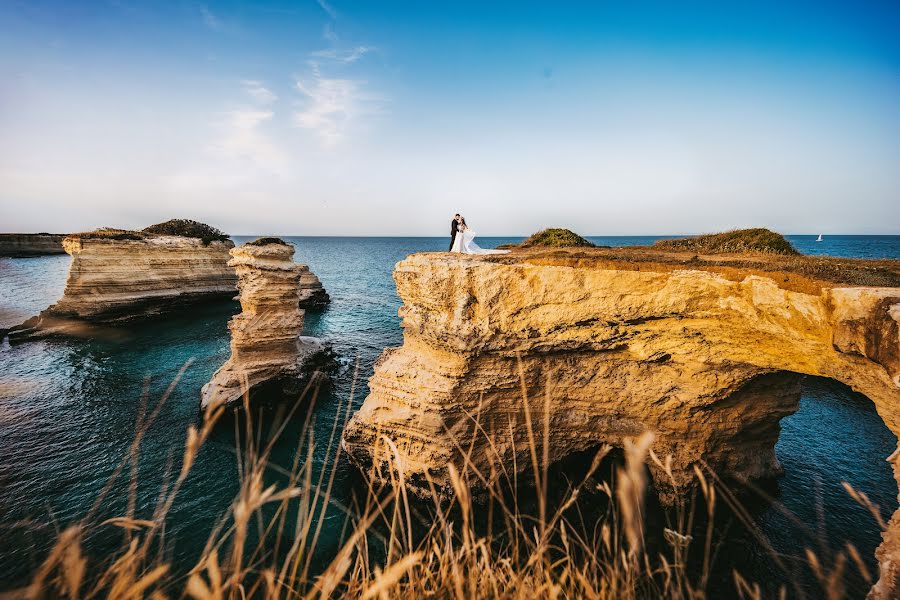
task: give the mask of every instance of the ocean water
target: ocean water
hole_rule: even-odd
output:
[[[187,363],[186,371],[145,436],[140,459],[138,510],[146,515],[156,504],[159,488],[181,456],[187,427],[198,422],[199,389],[229,355],[227,321],[238,309],[235,302],[204,306],[160,321],[132,326],[100,339],[46,340],[12,346],[0,344],[0,553],[0,590],[23,584],[44,555],[58,528],[89,514],[106,482],[129,450],[144,397],[153,406]],[[798,557],[807,546],[827,553],[847,542],[853,543],[874,571],[873,551],[881,539],[874,519],[846,495],[840,483],[847,480],[877,503],[886,519],[897,506],[897,489],[885,460],[896,444],[867,399],[834,382],[809,378],[804,383],[800,412],[784,420],[776,451],[787,472],[770,490],[773,501],[753,500],[747,505],[762,535],[783,558],[779,567],[754,535],[725,518],[717,530],[716,584],[726,590],[732,567],[773,590],[794,570],[804,582],[807,598],[821,595]],[[331,341],[342,363],[333,390],[319,398],[313,413],[317,437],[326,439],[346,402],[359,406],[374,362],[383,349],[403,342],[397,312],[400,305],[391,276],[394,264],[412,252],[446,250],[447,238],[296,238],[287,238],[297,246],[296,260],[309,264],[334,300],[324,312],[306,314],[305,333]],[[173,561],[187,564],[237,491],[235,437],[231,430],[217,431],[199,454],[191,475],[172,510],[166,536],[175,541]],[[23,259],[0,259],[0,327],[18,323],[54,302],[62,292],[70,258],[64,255]],[[900,236],[828,236],[820,243],[812,236],[787,236],[803,253],[900,259]],[[97,509],[98,520],[124,513],[127,481],[118,482]],[[337,500],[348,500],[358,482],[354,468],[340,460],[334,487]],[[274,461],[289,464],[298,446],[299,424],[292,424],[275,448]],[[338,547],[342,518],[329,512],[323,529],[322,557]],[[614,246],[652,243],[657,237],[591,237],[595,243]],[[851,597],[863,598],[868,585],[851,568],[847,580]],[[87,541],[98,556],[117,540],[110,531]],[[478,242],[488,248],[517,238],[483,238]],[[317,444],[315,460],[324,465],[327,448]],[[355,371],[360,385],[350,398]]]

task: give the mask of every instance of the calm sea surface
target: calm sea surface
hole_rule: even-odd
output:
[[[128,328],[106,339],[38,341],[0,349],[0,590],[20,585],[45,554],[57,528],[86,515],[131,443],[145,385],[152,405],[189,360],[194,359],[145,438],[140,464],[139,510],[149,516],[168,470],[177,470],[187,426],[198,422],[199,389],[229,356],[227,321],[238,309],[234,303],[201,307],[183,315]],[[804,384],[800,411],[782,422],[783,431],[775,451],[787,471],[772,490],[775,502],[749,501],[749,508],[767,542],[784,557],[781,569],[746,528],[722,523],[715,540],[723,546],[716,560],[717,586],[729,581],[732,567],[773,590],[793,568],[809,583],[810,575],[795,558],[808,546],[824,554],[851,541],[873,569],[872,553],[881,539],[875,520],[840,488],[843,480],[869,495],[886,517],[897,507],[897,489],[885,460],[896,444],[868,400],[833,382],[809,378]],[[307,313],[304,332],[331,341],[342,362],[334,390],[318,401],[314,416],[319,439],[327,439],[341,403],[350,397],[353,368],[358,362],[362,385],[352,400],[355,406],[362,402],[374,361],[384,348],[402,343],[397,310],[400,306],[391,276],[394,264],[412,252],[446,250],[447,238],[296,238],[287,238],[297,246],[296,260],[310,264],[334,300],[323,313]],[[173,560],[186,562],[197,552],[216,518],[226,510],[238,488],[233,433],[217,431],[200,455],[172,511],[167,535],[176,541]],[[62,292],[70,258],[66,255],[25,259],[0,259],[0,327],[18,323],[54,302]],[[788,236],[798,249],[807,254],[900,259],[900,236],[830,236],[818,243],[813,236]],[[126,503],[125,482],[99,505],[102,518],[123,514]],[[338,499],[349,497],[357,481],[352,467],[340,462],[334,492]],[[323,556],[338,546],[342,518],[331,514],[325,519]],[[290,430],[276,449],[275,460],[289,464],[297,447],[296,431]],[[651,243],[657,237],[594,237],[594,243],[616,246]],[[858,575],[847,576],[852,597],[863,597],[867,586]],[[115,540],[99,535],[88,541],[98,554]],[[485,238],[478,241],[487,248],[516,238]],[[315,447],[320,465],[325,459],[325,445]],[[810,582],[807,597],[821,595]]]

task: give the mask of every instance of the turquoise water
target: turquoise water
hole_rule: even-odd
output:
[[[85,516],[131,443],[145,385],[153,404],[188,360],[194,359],[145,438],[140,465],[138,505],[145,515],[152,509],[171,460],[177,467],[187,426],[198,422],[199,389],[228,355],[227,322],[238,306],[227,303],[205,306],[176,317],[124,329],[102,340],[47,340],[14,346],[0,345],[0,547],[0,590],[21,584],[44,555],[57,527]],[[851,540],[869,562],[880,537],[874,520],[848,498],[839,484],[844,479],[866,493],[889,515],[896,506],[897,489],[884,458],[892,452],[895,442],[865,399],[832,382],[810,379],[805,382],[800,412],[784,420],[777,452],[788,473],[778,481],[775,503],[754,503],[753,516],[778,551],[793,557],[806,546],[818,548],[821,531],[826,531],[833,546]],[[296,260],[310,264],[334,300],[324,312],[307,314],[305,332],[332,342],[342,362],[333,391],[321,397],[313,410],[320,438],[328,433],[349,393],[356,363],[363,383],[371,374],[373,362],[385,347],[401,344],[397,299],[391,274],[394,264],[412,252],[447,249],[447,238],[288,238],[297,245]],[[187,561],[198,550],[212,521],[226,509],[237,490],[233,433],[219,430],[199,455],[189,481],[173,509],[167,534],[176,540],[174,560]],[[15,324],[53,303],[61,294],[70,257],[64,255],[24,259],[0,259],[0,326]],[[724,548],[716,567],[725,580],[733,566],[753,579],[773,584],[785,578],[754,539],[735,527],[720,529]],[[805,253],[900,259],[900,236],[829,236],[818,244],[813,236],[788,236]],[[348,498],[357,482],[352,466],[340,462],[334,491],[338,499]],[[296,449],[299,424],[293,424],[276,448],[274,460],[289,463]],[[126,485],[123,481],[101,505],[102,518],[124,513]],[[337,546],[341,519],[333,514],[325,525],[323,557]],[[655,237],[592,237],[595,243],[609,245],[647,244]],[[88,541],[98,554],[115,540],[101,536]],[[863,597],[866,584],[850,577],[853,596]],[[479,243],[488,248],[515,238],[483,238]],[[316,459],[323,464],[326,448],[317,445]],[[353,400],[357,406],[365,396],[364,384]]]

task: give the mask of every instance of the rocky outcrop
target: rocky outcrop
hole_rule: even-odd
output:
[[[213,241],[207,244],[198,239],[176,236],[148,235],[138,239],[98,238],[74,235],[64,238],[63,247],[72,257],[63,297],[55,304],[14,330],[10,335],[14,339],[56,334],[76,334],[83,329],[85,323],[100,324],[119,323],[147,318],[201,301],[232,298],[237,276],[227,264],[229,250],[235,245],[230,241]]]
[[[231,334],[231,357],[214,375],[201,391],[201,407],[206,408],[232,403],[264,383],[290,386],[302,380],[329,361],[327,347],[317,338],[300,336],[303,327],[304,313],[299,307],[302,278],[308,271],[307,266],[292,262],[294,247],[282,242],[259,245],[247,244],[231,250],[232,259],[227,263],[237,271],[242,311],[228,323]]]
[[[664,501],[673,503],[692,480],[693,466],[705,463],[722,475],[740,479],[773,475],[781,469],[773,452],[781,418],[798,409],[798,375],[806,374],[838,379],[871,399],[888,428],[900,435],[899,289],[850,287],[805,278],[796,272],[812,268],[793,257],[794,272],[780,272],[769,264],[741,270],[726,265],[703,269],[703,258],[634,257],[629,263],[611,251],[589,250],[577,255],[516,253],[505,259],[418,253],[398,263],[394,275],[402,305],[403,347],[386,350],[376,365],[369,395],[344,432],[343,442],[352,459],[376,476],[386,477],[392,445],[399,453],[399,464],[412,491],[428,490],[429,481],[449,494],[448,465],[463,468],[463,451],[483,476],[530,465],[529,420],[541,445],[545,413],[549,421],[548,457],[551,461],[604,442],[620,446],[625,438],[649,430],[655,433],[654,452],[673,461],[671,477],[653,463],[650,467]],[[900,511],[892,519],[878,555],[882,565],[880,598],[894,597],[900,575]],[[881,265],[878,277],[896,277],[897,264]]]
[[[29,257],[54,254],[65,254],[62,244],[65,234],[48,234],[44,233],[26,234],[7,233],[0,235],[0,257]]]
[[[300,308],[310,310],[320,310],[326,307],[330,302],[330,298],[318,277],[307,268],[302,274],[300,280],[300,295],[299,304]]]

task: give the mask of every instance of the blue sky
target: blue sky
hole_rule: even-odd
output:
[[[482,235],[526,234],[546,226],[566,226],[588,235],[696,233],[748,226],[766,226],[787,233],[900,233],[900,15],[897,2],[394,2],[325,0],[300,2],[6,2],[0,7],[0,231],[75,231],[103,226],[136,227],[178,216],[199,219],[234,234],[379,235],[444,235],[450,215],[460,211]]]

